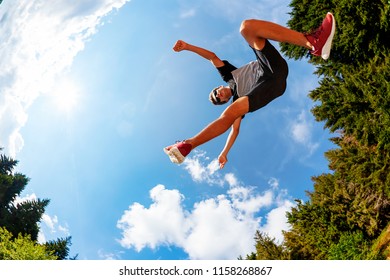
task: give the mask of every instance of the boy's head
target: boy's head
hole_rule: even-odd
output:
[[[210,92],[209,97],[210,101],[215,105],[222,105],[228,102],[232,95],[232,90],[227,86],[220,86],[215,88]]]

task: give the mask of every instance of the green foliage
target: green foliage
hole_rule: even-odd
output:
[[[0,207],[5,207],[13,201],[22,191],[27,184],[29,180],[27,177],[19,173],[13,174],[13,170],[17,164],[17,161],[5,156],[5,155],[1,154],[0,157]]]
[[[289,254],[282,245],[276,244],[275,239],[270,237],[266,234],[259,231],[257,231],[255,236],[256,246],[256,253],[252,253],[246,256],[246,260],[285,260],[289,258]]]
[[[382,258],[382,256],[372,251],[371,245],[364,236],[362,232],[358,231],[353,233],[347,232],[343,233],[339,240],[338,244],[333,244],[329,249],[329,260],[367,260],[378,259]]]
[[[313,108],[313,113],[318,121],[324,121],[326,126],[332,132],[342,129],[345,135],[353,135],[358,141],[367,146],[378,145],[381,152],[390,150],[390,117],[388,111],[390,107],[390,57],[388,53],[385,58],[375,57],[363,64],[358,64],[358,66],[344,66],[339,69],[340,76],[329,77],[322,80],[319,88],[311,92],[310,97],[315,101],[321,103]]]
[[[4,228],[0,227],[0,260],[55,260],[58,258],[43,245],[37,244],[35,241],[31,240],[30,236],[26,235],[19,234],[17,238],[13,238],[11,233]]]
[[[28,201],[21,203],[17,204],[11,203],[2,213],[2,217],[0,218],[1,224],[3,226],[7,225],[7,229],[14,234],[21,233],[25,234],[29,234],[33,240],[37,240],[39,231],[38,221],[39,222],[45,210],[45,208],[48,204],[50,200],[44,200],[38,199],[35,201]]]
[[[310,57],[309,62],[317,66],[316,74],[320,77],[319,87],[309,93],[315,104],[312,111],[317,121],[324,122],[325,128],[339,135],[331,140],[337,147],[325,153],[331,172],[313,177],[314,189],[308,193],[309,200],[305,202],[299,201],[287,216],[291,229],[284,233],[285,239],[282,245],[289,253],[290,259],[382,259],[389,255],[390,241],[390,109],[390,54],[387,39],[389,35],[390,2],[386,0],[353,0],[325,1],[293,0],[291,4],[292,10],[289,25],[292,29],[305,32],[311,30],[319,25],[326,12],[330,11],[334,14],[337,27],[330,59],[325,62],[318,57]],[[300,59],[309,55],[304,49],[286,44],[282,44],[282,51],[291,58]],[[267,257],[267,248],[257,246],[257,250],[261,249]]]
[[[293,212],[287,214],[288,222],[293,225],[291,230],[284,233],[285,237],[285,245],[290,251],[291,259],[309,259],[316,260],[327,259],[327,253],[329,246],[339,239],[340,232],[340,228],[344,227],[344,224],[338,221],[334,221],[335,217],[334,218],[328,208],[308,202],[304,203],[300,201],[297,201],[297,206],[291,210]]]
[[[390,222],[385,229],[383,231],[379,237],[375,242],[373,246],[373,251],[384,256],[387,260],[390,260]]]
[[[337,183],[330,198],[333,202],[331,208],[338,212],[343,212],[345,219],[350,225],[354,225],[361,229],[368,235],[373,237],[378,235],[388,223],[390,217],[389,172],[389,154],[384,152],[377,146],[368,147],[359,143],[354,137],[342,136],[344,137],[334,140],[341,148],[327,152],[326,155],[330,162],[329,167],[335,171],[333,176]],[[316,193],[312,195],[319,204],[326,199],[321,195],[323,189],[329,185],[316,184],[316,178],[314,178]],[[343,206],[342,210],[339,205]]]
[[[50,241],[45,244],[46,247],[48,251],[53,252],[54,255],[60,260],[64,260],[68,258],[69,254],[69,249],[71,245],[71,237],[66,237],[68,238],[62,238],[58,239],[55,241]],[[72,258],[70,259],[75,259],[78,257],[76,256]]]
[[[41,256],[40,250],[46,250],[46,252],[52,252],[48,255],[57,259],[67,259],[69,252],[69,247],[71,244],[71,238],[59,239],[56,241],[51,241],[42,246],[37,243],[39,228],[39,223],[46,207],[49,203],[49,199],[43,199],[31,200],[18,203],[15,200],[21,193],[30,180],[24,175],[19,173],[12,173],[18,162],[4,155],[0,155],[0,228],[7,229],[7,233],[4,233],[4,238],[12,243],[14,240],[15,244],[8,244],[10,252],[3,252],[6,259],[10,258],[19,259],[24,257],[32,259],[35,253]],[[19,251],[19,246],[25,246],[22,244],[26,244],[27,248],[32,248],[24,255]],[[33,242],[36,246],[29,245]],[[0,253],[0,259],[3,258]]]
[[[5,226],[15,237],[20,233],[30,235],[33,240],[37,240],[39,230],[38,223],[40,220],[45,209],[49,202],[47,199],[41,200],[39,199],[35,201],[26,201],[22,203],[15,203],[15,199],[24,189],[28,183],[29,179],[25,175],[18,173],[13,174],[13,170],[16,166],[18,162],[4,155],[0,155],[0,227]]]

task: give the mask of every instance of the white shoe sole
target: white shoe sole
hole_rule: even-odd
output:
[[[329,59],[332,43],[335,32],[336,25],[334,17],[331,13],[327,13],[330,14],[332,17],[332,27],[330,35],[327,40],[322,49],[321,53],[321,57],[325,60]]]
[[[176,164],[180,164],[184,162],[185,158],[180,152],[178,148],[177,147],[173,147],[169,150],[165,148],[163,149],[164,151],[169,157],[171,161],[172,162]]]

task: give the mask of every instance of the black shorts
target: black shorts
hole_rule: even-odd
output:
[[[280,96],[285,92],[288,73],[288,66],[285,60],[270,42],[267,39],[264,47],[261,51],[254,49],[253,50],[261,67],[264,72],[258,79],[255,85],[250,92],[245,95],[249,97],[249,112],[253,112],[263,107],[273,100]]]

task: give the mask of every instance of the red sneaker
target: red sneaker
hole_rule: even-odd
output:
[[[190,153],[192,149],[192,145],[187,143],[184,141],[180,142],[178,142],[175,144],[171,146],[164,148],[164,152],[168,155],[170,159],[173,163],[180,164],[184,161],[186,156]]]
[[[312,44],[314,48],[310,51],[313,55],[317,56],[321,56],[325,60],[329,58],[332,42],[334,35],[336,26],[334,16],[328,12],[322,23],[320,27],[313,32],[305,35],[308,41]]]

